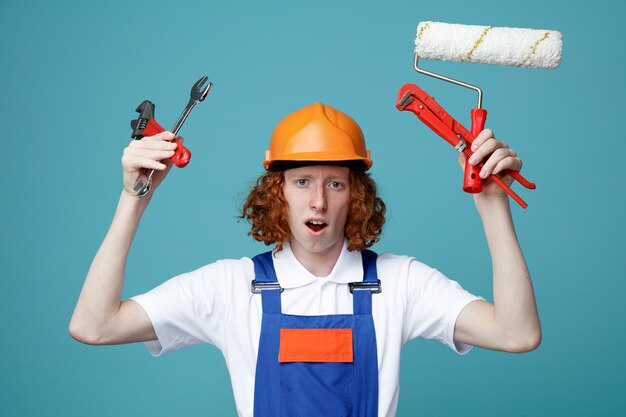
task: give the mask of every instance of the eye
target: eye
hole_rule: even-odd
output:
[[[343,183],[336,181],[332,181],[329,183],[329,187],[333,189],[339,190],[344,188],[344,187]]]
[[[305,179],[298,179],[294,181],[296,185],[301,186],[299,187],[303,187],[307,185],[308,185],[309,180]]]

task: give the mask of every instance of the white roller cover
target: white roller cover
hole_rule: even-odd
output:
[[[426,21],[418,24],[415,42],[415,51],[420,59],[446,61],[467,62],[550,69],[555,68],[560,64],[562,45],[562,35],[559,31],[486,26],[452,24]]]

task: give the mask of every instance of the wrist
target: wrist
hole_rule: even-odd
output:
[[[151,192],[142,197],[130,193],[125,189],[123,189],[120,196],[118,207],[123,207],[130,210],[134,211],[138,211],[141,215],[150,201],[152,196]]]
[[[474,201],[477,208],[480,213],[493,211],[494,210],[503,210],[510,211],[510,200],[507,194],[499,195],[484,195],[482,193],[474,195]]]

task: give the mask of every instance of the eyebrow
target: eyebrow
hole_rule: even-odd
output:
[[[289,179],[295,178],[308,179],[313,179],[315,176],[311,174],[302,174],[298,175],[293,173],[285,176]],[[330,180],[338,180],[347,181],[349,180],[349,176],[343,177],[344,176],[333,175],[329,175],[329,176],[322,178],[327,181]]]

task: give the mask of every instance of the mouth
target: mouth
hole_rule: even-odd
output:
[[[310,220],[305,223],[308,228],[314,232],[317,233],[321,231],[327,227],[327,225],[325,222],[318,220]]]

